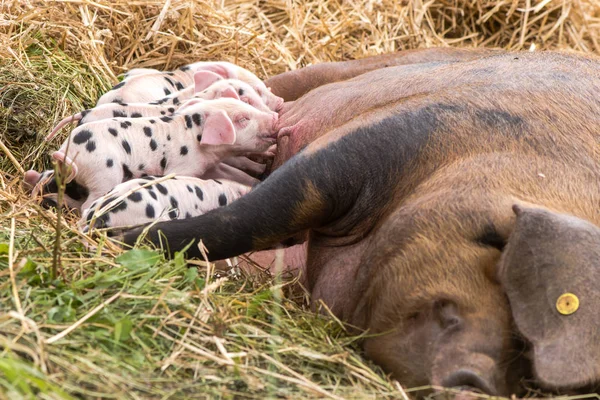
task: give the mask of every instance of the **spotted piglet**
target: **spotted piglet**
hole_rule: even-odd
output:
[[[206,180],[183,176],[177,176],[169,179],[149,177],[131,180],[118,185],[108,193],[92,203],[88,209],[83,210],[82,217],[78,223],[79,229],[84,232],[88,232],[92,228],[113,228],[139,225],[164,220],[189,218],[203,214],[211,210],[228,204],[249,192],[250,187],[232,181]]]
[[[170,173],[199,177],[225,159],[264,152],[276,141],[276,129],[277,114],[261,112],[243,102],[232,99],[219,99],[207,101],[195,100],[199,102],[188,106],[184,110],[173,115],[159,118],[116,118],[88,123],[73,130],[70,137],[52,156],[57,161],[71,166],[71,174],[66,178],[66,182],[75,181],[88,190],[89,195],[81,208],[87,208],[93,200],[103,195],[122,182],[147,175],[163,176]]]
[[[113,102],[119,103],[150,102],[161,99],[194,84],[194,74],[199,71],[210,71],[225,79],[237,79],[250,85],[258,94],[270,110],[277,111],[283,103],[282,99],[274,95],[258,77],[251,72],[234,64],[226,62],[198,62],[180,68],[175,71],[137,74],[127,77],[99,99],[97,105]]]

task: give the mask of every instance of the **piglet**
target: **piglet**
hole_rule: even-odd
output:
[[[182,106],[182,111],[170,116],[158,118],[116,118],[88,123],[73,130],[70,137],[52,157],[59,162],[72,166],[66,182],[74,180],[90,192],[82,207],[87,209],[93,200],[103,195],[121,182],[146,175],[164,175],[172,173],[199,177],[225,159],[263,152],[275,143],[277,114],[262,112],[240,101],[232,99],[198,100],[193,104]]]
[[[184,176],[178,176],[165,179],[148,176],[143,178],[131,180],[118,185],[108,193],[91,203],[90,207],[83,210],[82,217],[78,223],[79,229],[83,232],[88,232],[91,227],[98,228],[111,228],[131,226],[149,223],[155,221],[189,218],[200,215],[218,207],[227,205],[250,191],[250,187],[232,181],[206,180]]]

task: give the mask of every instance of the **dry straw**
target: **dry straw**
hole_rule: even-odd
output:
[[[268,279],[237,280],[233,277],[214,279],[209,270],[188,269],[183,260],[114,261],[120,250],[106,245],[102,237],[93,242],[97,250],[88,254],[81,244],[81,237],[73,230],[75,215],[61,220],[61,268],[65,281],[48,281],[47,269],[51,263],[56,212],[42,209],[24,194],[20,184],[23,170],[50,168],[48,152],[58,147],[58,141],[48,144],[41,141],[59,119],[94,105],[96,99],[118,81],[118,74],[135,67],[167,69],[198,60],[225,60],[235,62],[265,77],[318,62],[350,59],[411,48],[439,46],[497,47],[514,50],[535,48],[599,53],[600,3],[586,0],[333,0],[293,1],[107,0],[0,0],[0,345],[0,398],[179,398],[193,397],[294,398],[321,397],[344,398],[405,398],[415,393],[388,378],[360,355],[355,338],[349,337],[336,319],[318,317],[298,302],[279,296],[282,284]]]

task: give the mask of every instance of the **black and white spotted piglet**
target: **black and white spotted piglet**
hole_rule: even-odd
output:
[[[98,99],[97,105],[114,102],[119,103],[143,103],[155,101],[184,89],[194,84],[194,74],[199,71],[210,71],[225,79],[238,79],[250,85],[258,94],[270,110],[277,111],[283,103],[282,99],[272,94],[263,81],[251,72],[234,64],[226,62],[197,62],[180,68],[174,71],[136,74],[127,77]]]
[[[200,177],[225,159],[264,152],[276,141],[276,128],[277,114],[262,112],[240,101],[232,99],[201,100],[170,117],[152,118],[116,118],[88,123],[73,130],[70,137],[52,156],[57,161],[71,166],[71,173],[65,182],[75,181],[88,190],[89,196],[81,208],[87,208],[93,200],[105,194],[121,182],[148,175],[163,176],[172,173],[182,175]]]
[[[92,203],[88,209],[83,210],[82,217],[78,223],[79,229],[84,232],[88,232],[92,226],[96,228],[111,228],[131,226],[149,223],[155,221],[189,218],[203,214],[211,210],[228,204],[249,192],[250,187],[234,182],[225,180],[204,180],[192,177],[178,176],[168,179],[162,179],[149,176],[144,178],[131,180],[118,185],[108,193]]]

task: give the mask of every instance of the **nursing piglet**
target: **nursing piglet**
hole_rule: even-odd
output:
[[[184,176],[179,176],[163,180],[149,176],[143,178],[131,180],[118,185],[108,193],[92,203],[88,209],[83,210],[82,217],[78,223],[79,229],[84,232],[88,232],[91,227],[98,228],[123,227],[173,219],[181,219],[201,215],[213,209],[227,205],[250,191],[250,187],[232,181],[206,180]]]
[[[67,182],[74,180],[89,191],[89,196],[81,208],[86,209],[93,200],[105,194],[121,182],[147,175],[165,175],[171,173],[200,177],[206,172],[227,158],[263,152],[275,142],[276,113],[264,113],[242,102],[230,98],[209,101],[195,100],[199,102],[188,106],[180,113],[159,118],[117,118],[89,123],[75,129],[68,140],[51,156],[57,161],[71,166],[71,174],[66,178]]]

